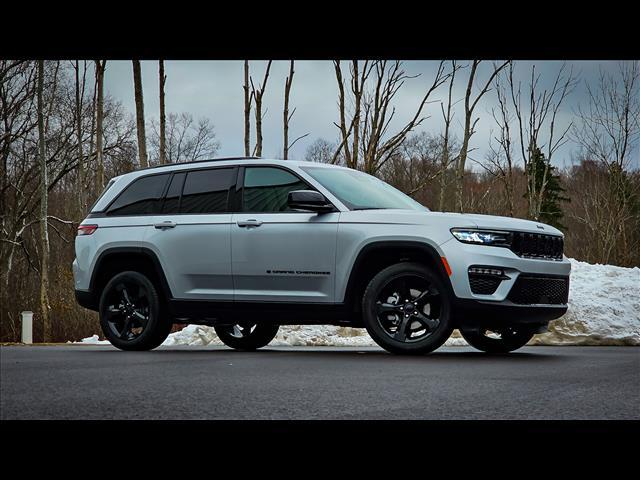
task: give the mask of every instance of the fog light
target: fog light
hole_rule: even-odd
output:
[[[469,274],[484,275],[503,277],[505,276],[504,271],[501,269],[486,267],[469,267],[468,272]]]

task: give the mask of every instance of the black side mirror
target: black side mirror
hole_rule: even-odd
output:
[[[311,190],[298,190],[296,191],[292,191],[288,193],[288,205],[291,209],[311,211],[320,213],[333,211],[334,207],[328,202],[324,195],[319,192]]]

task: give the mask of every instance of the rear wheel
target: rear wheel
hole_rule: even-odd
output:
[[[472,346],[477,349],[489,353],[507,353],[518,349],[527,344],[534,334],[530,329],[510,327],[495,331],[485,329],[477,330],[461,330],[461,334],[466,341]]]
[[[215,331],[222,342],[226,345],[237,350],[252,351],[265,346],[277,335],[279,329],[279,325],[275,324],[248,322],[242,322],[232,325],[222,325],[214,326]]]
[[[368,285],[363,298],[363,319],[369,335],[385,350],[398,354],[424,354],[439,348],[448,338],[452,332],[450,310],[450,301],[448,291],[440,277],[423,265],[415,263],[400,263],[386,268],[377,274]]]
[[[106,285],[102,292],[99,308],[101,327],[106,338],[116,347],[123,350],[150,350],[160,345],[167,337],[173,324],[160,307],[160,300],[156,289],[152,282],[143,274],[133,271],[126,271],[115,275]]]

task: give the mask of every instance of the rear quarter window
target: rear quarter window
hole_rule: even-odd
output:
[[[136,179],[117,197],[107,210],[107,214],[115,216],[122,215],[143,215],[157,213],[164,190],[170,174],[162,174],[158,175],[152,175]]]

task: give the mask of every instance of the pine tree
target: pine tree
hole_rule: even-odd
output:
[[[525,195],[537,195],[543,188],[543,181],[546,181],[540,206],[539,220],[561,229],[565,228],[561,222],[563,215],[561,202],[570,202],[570,199],[562,194],[567,190],[561,186],[560,177],[557,173],[557,168],[549,163],[546,159],[544,154],[538,147],[534,147],[527,169],[528,178],[533,179],[532,185],[534,188]],[[545,177],[545,169],[547,173]]]

